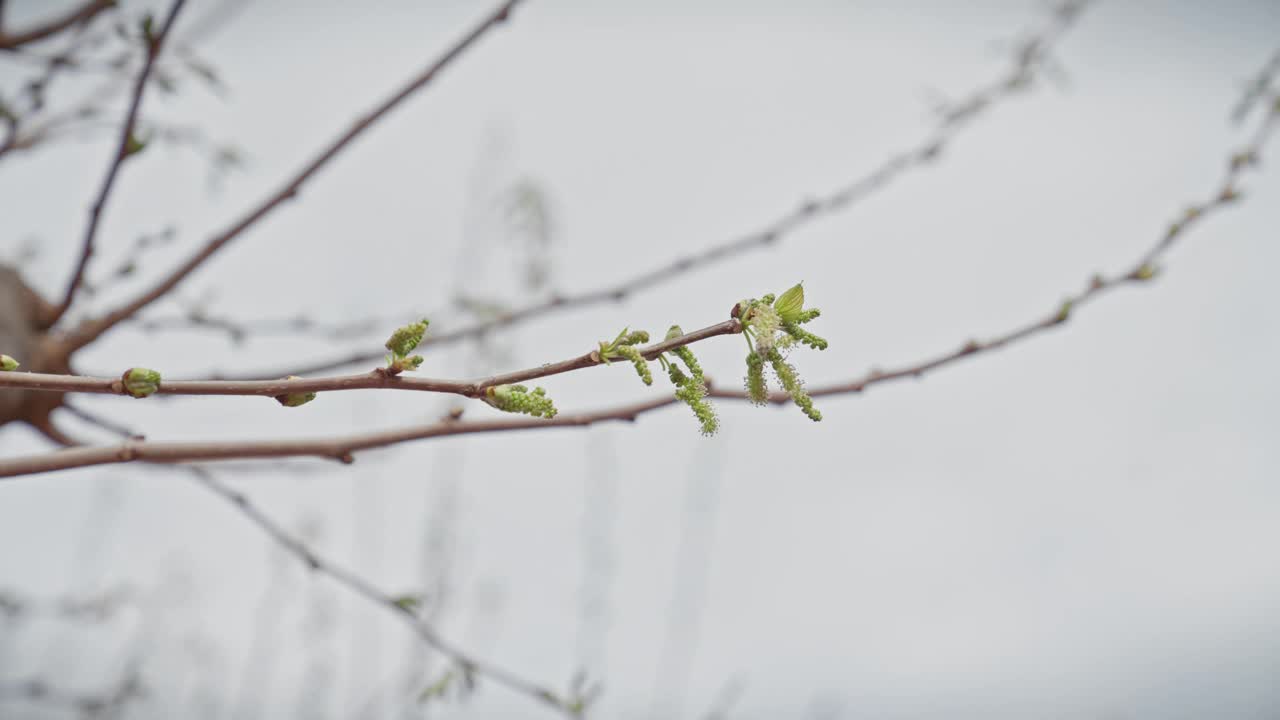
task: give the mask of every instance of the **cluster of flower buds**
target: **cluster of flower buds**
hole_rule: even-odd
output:
[[[804,292],[802,284],[798,284],[779,296],[768,294],[761,298],[744,300],[734,307],[732,315],[741,321],[749,349],[746,361],[747,370],[745,385],[749,399],[756,404],[768,403],[768,385],[764,375],[765,363],[770,366],[783,389],[810,419],[817,421],[822,419],[794,366],[787,362],[785,353],[798,344],[817,350],[826,350],[828,341],[800,327],[821,315],[817,308],[804,309]]]

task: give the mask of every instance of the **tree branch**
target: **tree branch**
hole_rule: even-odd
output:
[[[548,428],[582,427],[611,420],[633,421],[640,415],[677,402],[672,396],[651,401],[574,415],[561,414],[551,419],[508,419],[465,422],[453,419],[396,429],[322,439],[232,442],[153,443],[134,439],[115,446],[77,447],[46,454],[0,460],[0,477],[11,477],[73,468],[138,461],[168,463],[202,460],[311,456],[354,462],[354,452],[412,441],[454,435]],[[1129,271],[1108,278],[1094,275],[1085,291],[1069,297],[1051,314],[985,342],[969,341],[959,349],[919,363],[886,372],[874,370],[862,379],[812,388],[811,397],[859,392],[872,385],[910,377],[921,377],[928,372],[968,357],[1008,346],[1064,324],[1074,309],[1119,286],[1152,280],[1159,271],[1156,263],[1192,228],[1208,217],[1236,203],[1240,196],[1237,183],[1245,173],[1258,167],[1261,151],[1280,121],[1280,94],[1272,92],[1267,111],[1249,143],[1230,156],[1223,182],[1209,200],[1188,207],[1166,230]],[[725,399],[747,399],[744,393],[710,389],[708,396]],[[665,342],[645,349],[645,357],[654,358]],[[777,392],[769,397],[772,402],[783,403],[790,398]],[[497,378],[521,378],[522,372],[485,380],[492,383]],[[707,333],[722,326],[712,326],[699,332]],[[689,340],[698,334],[692,333],[677,340]],[[713,334],[733,332],[727,329]]]
[[[230,503],[237,511],[262,530],[275,543],[298,559],[312,571],[325,575],[350,591],[387,610],[406,623],[423,642],[444,654],[457,664],[510,689],[548,705],[573,717],[575,713],[568,703],[551,691],[501,668],[479,660],[440,637],[432,626],[419,616],[415,608],[382,591],[355,573],[318,554],[304,542],[288,533],[281,524],[267,515],[251,502],[245,494],[232,489],[221,483],[206,468],[190,467],[195,482]]]
[[[483,396],[487,388],[557,375],[602,364],[597,352],[593,351],[565,360],[469,381],[450,380],[394,375],[382,368],[364,374],[304,379],[242,380],[190,380],[162,381],[154,394],[173,395],[276,396],[295,393],[344,391],[366,389],[390,389],[444,393],[475,397]],[[0,372],[0,388],[100,394],[129,395],[121,378],[108,378],[42,373]],[[716,336],[740,333],[743,327],[738,319],[731,319],[638,349],[642,355],[651,360],[664,352]]]
[[[62,300],[57,307],[52,319],[54,324],[60,320],[70,308],[77,292],[82,285],[87,267],[95,251],[95,243],[101,217],[124,161],[139,149],[138,142],[135,132],[141,102],[157,58],[178,14],[187,0],[174,0],[162,26],[153,36],[143,38],[147,44],[145,59],[136,79],[115,153],[110,162],[97,197],[91,207],[78,261]]]
[[[507,0],[487,15],[482,22],[453,45],[438,59],[412,78],[393,94],[356,121],[350,128],[339,136],[283,185],[227,229],[211,238],[198,252],[171,272],[157,285],[123,306],[99,318],[88,320],[74,331],[68,341],[69,350],[73,351],[87,345],[116,325],[165,295],[228,243],[252,227],[283,203],[295,197],[305,183],[345,149],[358,137],[417,91],[427,85],[443,70],[473,45],[490,29],[506,20],[511,10],[521,0]]]
[[[1035,81],[1049,57],[1050,51],[1076,20],[1089,0],[1068,0],[1057,5],[1046,26],[1017,45],[1011,65],[998,77],[974,89],[962,99],[938,109],[938,122],[920,141],[887,157],[880,165],[853,181],[822,196],[810,198],[757,231],[706,247],[696,253],[675,259],[619,283],[573,295],[558,295],[491,319],[428,338],[422,347],[448,344],[471,339],[539,317],[610,302],[620,302],[635,294],[674,280],[679,277],[748,252],[774,246],[788,234],[808,224],[848,208],[880,191],[908,172],[932,164],[965,126],[997,105],[1023,92]],[[218,377],[226,379],[312,374],[379,360],[378,353],[355,352],[343,357],[330,358],[301,366],[244,374],[219,373]]]
[[[0,51],[11,51],[21,46],[53,36],[71,27],[88,21],[100,13],[117,5],[117,0],[90,0],[62,16],[49,21],[44,24],[23,32],[10,35],[0,30]]]

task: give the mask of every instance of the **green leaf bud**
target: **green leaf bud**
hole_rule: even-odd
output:
[[[135,398],[145,398],[157,392],[160,386],[161,376],[159,372],[145,368],[132,368],[122,373],[122,387],[125,393]]]
[[[0,355],[0,371],[14,371],[21,365],[16,359],[6,354]]]
[[[301,393],[287,393],[275,396],[275,398],[282,406],[289,407],[297,407],[308,403],[315,399],[317,393],[313,392],[303,392]],[[292,380],[301,379],[297,376],[291,375],[284,378],[287,380]]]
[[[650,336],[648,331],[638,330],[628,333],[622,340],[621,345],[630,346],[649,342]]]
[[[1065,322],[1069,317],[1073,307],[1073,302],[1069,299],[1063,301],[1053,319],[1053,322],[1058,323]]]
[[[393,357],[389,364],[389,369],[394,375],[404,371],[416,371],[424,361],[423,355],[412,355],[405,357]]]
[[[536,387],[531,393],[524,385],[500,385],[487,388],[483,399],[492,406],[506,412],[526,414],[536,417],[553,418],[557,412],[551,399],[545,395],[545,390],[541,387]]]
[[[429,322],[425,318],[420,321],[398,328],[386,342],[384,346],[397,357],[407,356],[423,341]]]
[[[406,594],[394,598],[392,601],[396,606],[407,613],[411,614],[417,611],[423,603],[423,597],[418,594]]]
[[[147,141],[142,140],[136,135],[131,133],[127,138],[123,150],[123,157],[129,157],[139,153],[147,147]]]

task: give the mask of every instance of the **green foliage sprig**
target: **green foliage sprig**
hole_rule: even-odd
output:
[[[821,315],[817,308],[804,309],[804,292],[802,284],[798,284],[776,297],[770,293],[759,299],[743,300],[735,306],[733,313],[743,323],[743,334],[749,346],[749,353],[746,359],[747,372],[744,382],[748,397],[755,405],[768,403],[768,387],[763,371],[767,362],[784,390],[809,418],[815,421],[822,419],[794,366],[788,362],[784,353],[796,345],[803,345],[816,350],[825,350],[828,346],[827,340],[800,327]]]
[[[598,341],[599,348],[591,353],[597,363],[610,364],[614,360],[625,359],[632,363],[638,375],[646,386],[652,385],[653,379],[646,360],[635,345],[646,343],[651,339],[648,332],[642,330],[632,331],[625,327],[612,342]]]

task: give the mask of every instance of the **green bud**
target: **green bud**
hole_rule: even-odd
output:
[[[397,357],[408,356],[422,342],[429,323],[428,319],[423,320],[398,328],[388,340],[384,346]]]
[[[122,385],[124,392],[135,398],[146,398],[159,390],[161,379],[160,373],[154,370],[143,368],[132,368],[122,373]]]
[[[1157,273],[1157,268],[1153,265],[1149,263],[1145,263],[1132,273],[1131,277],[1137,280],[1145,281],[1153,279]]]
[[[679,325],[672,325],[668,330],[665,336],[665,340],[672,340],[681,337],[684,333]]]
[[[154,19],[152,14],[149,11],[142,19],[140,23],[141,33],[146,44],[149,46],[155,41],[155,34]]]
[[[1069,317],[1074,303],[1069,299],[1063,301],[1057,313],[1054,318],[1054,323],[1061,323],[1066,321]]]
[[[139,138],[135,135],[131,133],[126,140],[123,152],[123,157],[129,157],[141,152],[146,147],[147,142]]]
[[[392,357],[389,362],[389,370],[394,374],[405,371],[416,371],[425,359],[420,355],[413,355],[405,357]]]
[[[316,392],[304,392],[300,393],[287,393],[275,396],[275,398],[282,406],[289,407],[298,407],[314,400],[316,396]],[[297,376],[289,375],[284,379],[289,380],[301,379]]]
[[[443,676],[435,682],[425,687],[420,693],[418,697],[418,703],[424,703],[433,698],[443,697],[449,689],[455,676],[454,671],[450,670],[441,675]]]
[[[552,418],[558,413],[551,399],[547,397],[543,388],[536,386],[531,393],[524,385],[500,385],[487,388],[483,399],[492,406],[506,412],[527,414],[536,417]]]
[[[406,594],[393,599],[393,603],[402,610],[408,613],[414,613],[421,607],[423,600],[422,595],[412,594]]]
[[[0,371],[14,371],[21,365],[18,361],[5,353],[4,355],[0,355]]]
[[[629,346],[634,345],[648,343],[650,338],[648,331],[638,330],[629,333],[622,340],[621,345],[625,345]]]

